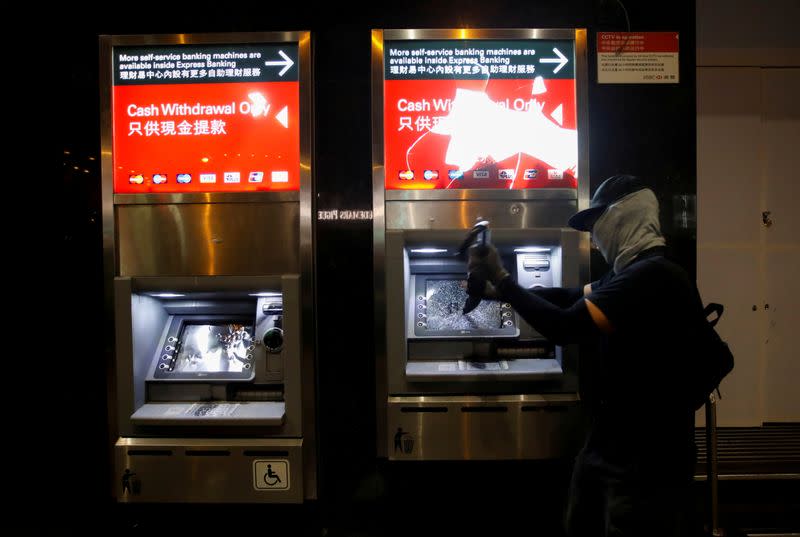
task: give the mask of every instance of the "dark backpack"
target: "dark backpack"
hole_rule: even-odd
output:
[[[689,403],[695,411],[701,408],[709,400],[709,396],[716,390],[717,395],[720,399],[719,384],[732,370],[734,366],[734,358],[726,342],[721,339],[715,328],[725,308],[720,304],[710,302],[703,311],[703,316],[696,343],[697,345],[694,355],[695,362],[690,370],[693,374],[688,375],[688,393]],[[709,316],[713,313],[717,313],[716,319],[708,320]]]

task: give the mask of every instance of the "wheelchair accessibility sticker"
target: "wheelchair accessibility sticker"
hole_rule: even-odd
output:
[[[257,490],[288,490],[290,486],[289,465],[288,460],[257,460],[253,462],[254,480],[254,488]]]

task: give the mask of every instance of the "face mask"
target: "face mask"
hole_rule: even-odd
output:
[[[608,264],[614,267],[615,272],[619,272],[634,260],[640,252],[658,246],[664,246],[665,242],[661,234],[658,216],[658,202],[651,190],[644,189],[628,195],[608,207],[595,223],[592,230],[592,239]]]

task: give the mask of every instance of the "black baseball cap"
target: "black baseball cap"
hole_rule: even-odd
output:
[[[630,175],[615,175],[604,180],[595,192],[590,202],[589,208],[578,212],[569,219],[568,226],[580,231],[590,231],[596,221],[605,211],[608,206],[628,195],[648,187],[638,177]]]

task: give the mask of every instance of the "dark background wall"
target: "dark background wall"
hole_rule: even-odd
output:
[[[424,1],[378,3],[358,8],[344,4],[232,2],[142,2],[100,7],[90,20],[63,6],[58,47],[62,63],[60,102],[62,121],[63,178],[60,186],[61,258],[82,260],[63,268],[69,282],[68,297],[81,309],[67,322],[67,330],[108,325],[104,316],[101,228],[99,141],[98,35],[296,30],[311,30],[313,35],[315,112],[315,184],[317,209],[371,209],[370,32],[372,28],[529,28],[588,27],[590,168],[592,190],[607,176],[621,172],[639,175],[652,182],[662,203],[663,228],[676,257],[693,275],[695,268],[694,225],[678,226],[676,197],[695,194],[695,2],[656,0]],[[479,527],[485,508],[505,509],[506,519],[557,532],[569,471],[569,461],[480,464],[391,465],[375,459],[374,364],[372,334],[371,222],[321,221],[316,223],[318,420],[321,455],[320,501],[315,506],[258,508],[277,521],[302,513],[307,523],[333,527],[390,528],[399,535],[416,526],[421,508],[446,527],[461,518],[463,527]],[[67,404],[80,410],[80,418],[63,429],[73,442],[63,456],[70,461],[73,494],[66,495],[63,503],[111,513],[127,527],[146,527],[155,512],[188,513],[158,508],[120,510],[111,503],[107,416],[109,340],[104,347],[94,346],[85,358],[96,366],[61,371]],[[626,31],[625,4],[631,31],[676,31],[680,33],[680,83],[668,85],[598,85],[596,81],[596,31]],[[594,276],[605,270],[602,259],[592,258]]]

